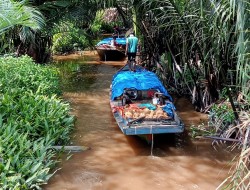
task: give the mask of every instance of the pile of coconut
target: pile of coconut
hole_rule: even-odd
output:
[[[126,107],[128,108],[124,108],[124,114],[126,119],[135,119],[139,118],[144,117],[147,119],[168,119],[171,117],[169,116],[168,116],[166,112],[163,111],[161,107],[157,107],[155,110],[151,110],[147,108],[134,108]]]

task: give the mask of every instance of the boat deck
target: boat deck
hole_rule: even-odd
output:
[[[184,128],[183,124],[180,120],[176,112],[174,112],[174,116],[173,117],[167,116],[162,115],[167,113],[162,113],[156,117],[151,117],[144,115],[146,114],[142,115],[137,114],[137,117],[128,117],[128,113],[127,116],[125,110],[129,110],[129,106],[123,106],[118,102],[120,101],[111,101],[111,106],[113,113],[115,119],[119,127],[125,135],[131,135],[151,134],[170,133],[179,133],[183,132]],[[137,102],[131,106],[131,111],[134,112],[139,112],[144,110],[152,112],[157,112],[147,109],[149,108],[139,108],[134,105],[140,105],[141,103],[145,104],[145,100]]]
[[[182,133],[184,130],[184,126],[177,113],[171,97],[164,86],[155,73],[148,71],[144,68],[136,64],[136,72],[131,72],[127,63],[126,65],[119,70],[113,77],[113,78],[110,90],[110,105],[115,119],[122,132],[126,135],[144,135],[166,133]]]

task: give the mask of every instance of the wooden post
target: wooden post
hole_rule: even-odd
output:
[[[80,152],[85,151],[91,149],[89,147],[81,146],[52,146],[52,148],[54,148],[56,150],[65,151]]]

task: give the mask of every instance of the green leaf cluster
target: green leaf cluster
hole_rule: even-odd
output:
[[[29,27],[35,30],[40,29],[45,26],[45,23],[43,15],[37,10],[33,7],[29,6],[26,6],[27,1],[18,2],[10,0],[1,0],[0,7],[0,13],[1,11],[0,18],[0,35],[5,32],[17,25],[28,27]]]
[[[122,26],[122,22],[120,20],[112,21],[107,22],[105,19],[105,10],[100,10],[96,12],[96,16],[90,27],[92,33],[97,35],[101,33],[110,33],[114,32],[114,28],[113,30],[114,25]]]
[[[51,149],[53,145],[64,145],[69,143],[69,136],[74,124],[74,118],[70,113],[70,105],[66,102],[59,98],[60,91],[59,84],[59,76],[57,71],[54,67],[37,65],[33,62],[31,58],[25,56],[18,58],[8,57],[4,58],[0,58],[0,186],[4,189],[39,189],[41,185],[47,182],[52,175],[51,169],[56,166],[57,160],[55,150]]]
[[[52,52],[55,54],[72,52],[73,51],[84,50],[85,48],[89,46],[89,41],[86,34],[85,30],[79,28],[72,23],[68,21],[64,21],[66,22],[62,22],[56,26],[54,30],[56,31],[54,35],[53,36],[53,41]]]
[[[48,95],[50,96],[54,94],[60,95],[61,91],[59,85],[58,71],[54,68],[50,66],[46,66],[34,64],[33,60],[28,56],[24,56],[20,58],[8,57],[0,57],[0,68],[1,66],[0,73],[0,93],[4,94],[7,92],[18,93],[21,95],[26,92],[30,92],[43,95]]]
[[[222,120],[220,121],[225,122],[229,124],[233,123],[234,119],[235,119],[234,114],[232,109],[229,105],[225,103],[226,104],[215,104],[213,105],[209,114],[210,115],[210,119],[212,119],[211,116],[213,117],[213,120]]]

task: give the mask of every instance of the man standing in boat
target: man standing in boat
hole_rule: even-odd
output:
[[[138,47],[138,42],[139,42],[138,38],[134,35],[134,32],[131,32],[129,36],[126,40],[126,46],[125,55],[128,56],[128,62],[130,70],[135,71],[135,60]]]

